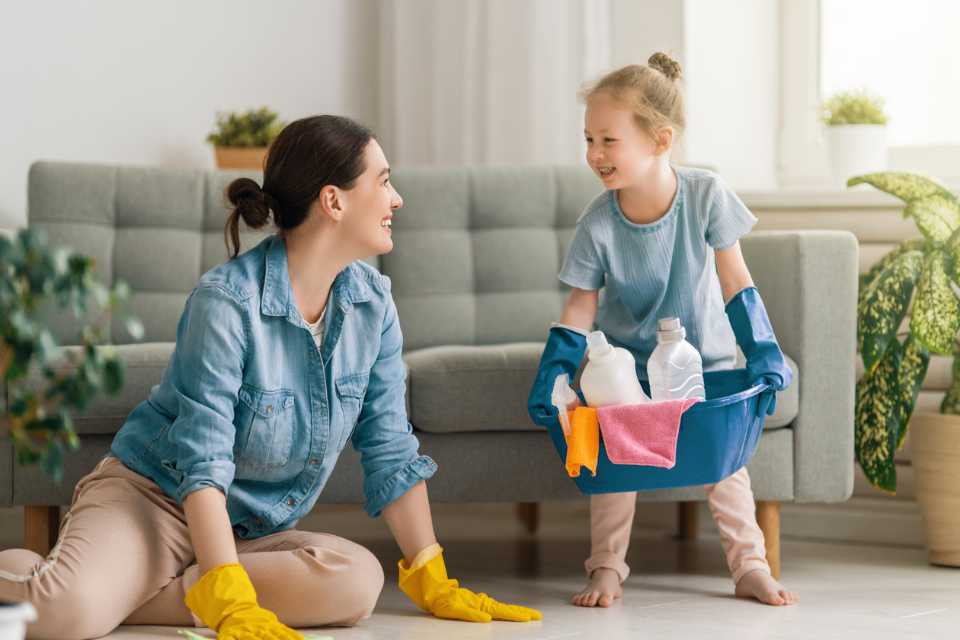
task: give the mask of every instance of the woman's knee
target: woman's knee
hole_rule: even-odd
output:
[[[351,626],[363,619],[371,616],[384,586],[384,571],[378,559],[367,549],[357,544],[358,549],[352,559],[352,566],[344,587],[349,605],[345,617],[344,624]]]
[[[84,640],[101,637],[109,633],[119,625],[115,609],[98,593],[95,585],[88,585],[87,588],[75,588],[60,594],[55,598],[37,598],[33,604],[37,611],[37,622],[28,627],[28,638],[46,638],[62,640]]]

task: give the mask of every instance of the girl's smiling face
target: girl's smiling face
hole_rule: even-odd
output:
[[[653,170],[661,155],[669,149],[672,131],[658,142],[636,122],[633,112],[624,104],[605,92],[592,95],[587,101],[585,115],[586,160],[588,164],[602,181],[607,189],[620,189],[632,186]]]

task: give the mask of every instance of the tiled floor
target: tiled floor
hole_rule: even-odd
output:
[[[435,516],[452,575],[474,590],[484,590],[498,598],[541,608],[546,618],[540,623],[479,625],[436,620],[417,612],[396,587],[396,551],[381,522],[368,520],[354,509],[329,508],[314,514],[304,528],[326,529],[362,542],[379,556],[387,570],[387,584],[374,617],[354,628],[316,631],[338,639],[542,638],[546,639],[589,638],[656,638],[765,639],[894,638],[898,640],[960,637],[960,570],[929,567],[923,549],[822,543],[785,538],[783,545],[784,582],[801,593],[802,604],[789,608],[774,608],[734,599],[716,537],[708,534],[691,543],[674,542],[666,531],[638,527],[629,559],[635,573],[626,584],[624,601],[610,609],[581,610],[566,603],[570,595],[583,584],[581,565],[586,551],[587,514],[582,505],[545,505],[541,533],[533,538],[521,532],[508,506],[435,507]],[[175,628],[122,627],[109,638],[178,638]]]

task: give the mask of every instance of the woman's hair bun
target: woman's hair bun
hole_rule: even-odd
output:
[[[244,177],[232,181],[227,190],[227,198],[238,214],[250,228],[256,229],[262,227],[268,222],[270,215],[270,199],[257,182],[249,178]]]

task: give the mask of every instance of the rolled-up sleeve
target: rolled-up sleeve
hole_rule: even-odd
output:
[[[241,383],[246,337],[245,319],[240,304],[229,294],[214,286],[204,286],[194,290],[187,302],[177,333],[177,343],[172,363],[176,370],[174,378],[178,404],[178,414],[172,424],[169,438],[176,450],[175,469],[178,479],[176,498],[180,503],[192,492],[207,487],[215,487],[226,495],[234,479],[235,467],[233,453],[235,438],[234,412]]]
[[[352,438],[353,447],[360,453],[364,477],[365,509],[370,516],[378,517],[383,509],[419,482],[433,476],[437,469],[436,463],[430,458],[419,454],[419,443],[407,418],[405,402],[406,371],[402,358],[402,335],[394,302],[389,296],[382,328],[380,351],[372,368],[358,423]]]

